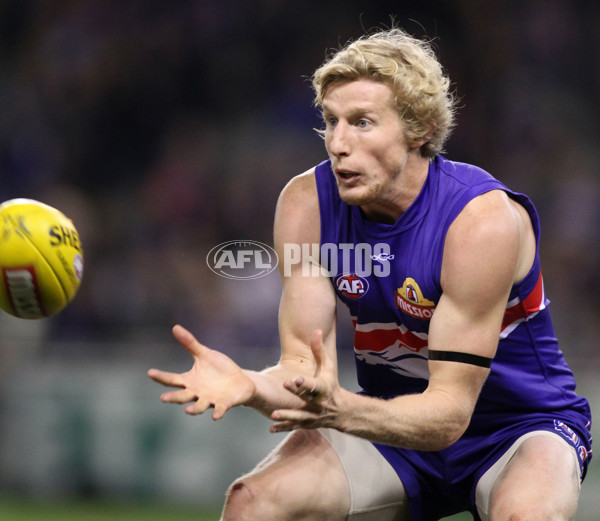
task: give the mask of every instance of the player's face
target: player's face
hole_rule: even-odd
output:
[[[393,105],[393,94],[388,85],[365,79],[333,85],[328,88],[323,100],[323,114],[325,122],[325,143],[336,178],[340,197],[349,204],[360,205],[367,215],[396,217],[402,212],[398,210],[399,201],[403,199],[402,189],[404,173],[411,170],[414,163],[423,164],[418,149],[409,147],[406,139],[404,126],[399,114]]]

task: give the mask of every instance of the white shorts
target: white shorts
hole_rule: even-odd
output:
[[[476,504],[478,513],[482,521],[489,521],[489,500],[492,488],[499,476],[520,446],[523,442],[532,437],[541,436],[550,436],[559,441],[571,450],[575,461],[578,474],[579,482],[581,482],[581,471],[579,462],[575,448],[559,435],[549,431],[539,430],[541,431],[533,431],[525,434],[516,440],[513,444],[486,472],[480,479],[476,487]]]
[[[411,521],[408,498],[401,480],[395,470],[373,444],[369,441],[330,429],[319,429],[320,434],[328,441],[338,456],[346,475],[350,490],[350,508],[348,521]],[[530,432],[520,437],[483,475],[476,486],[476,506],[482,521],[488,521],[489,497],[495,481],[520,446],[526,439],[536,436],[551,436],[560,441],[572,450],[578,469],[580,469],[575,449],[560,436],[549,431],[540,430]]]
[[[348,521],[411,521],[408,500],[402,483],[394,469],[371,442],[360,438],[331,429],[319,429],[320,433],[330,444],[337,454],[344,469],[350,489],[350,509]]]

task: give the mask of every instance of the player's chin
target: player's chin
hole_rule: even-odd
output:
[[[366,204],[371,200],[370,195],[368,191],[364,187],[360,186],[352,187],[342,187],[338,186],[338,189],[340,197],[344,202],[350,205],[357,206],[362,206]]]

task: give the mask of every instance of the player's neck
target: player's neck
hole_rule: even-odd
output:
[[[419,156],[416,158],[411,158],[404,169],[398,174],[388,192],[387,197],[375,204],[366,205],[361,207],[364,216],[370,220],[387,224],[394,224],[398,219],[413,203],[419,195],[427,178],[430,162],[428,158]]]

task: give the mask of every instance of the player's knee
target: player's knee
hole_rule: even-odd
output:
[[[231,485],[227,491],[225,504],[222,521],[228,521],[249,519],[247,515],[249,510],[254,506],[255,500],[255,492],[249,487],[247,483],[242,480],[238,480]]]
[[[271,493],[267,490],[262,489],[259,483],[248,478],[241,478],[233,483],[229,488],[226,495],[225,507],[223,512],[222,521],[248,521],[258,519],[278,519],[276,511],[277,502],[273,498]]]
[[[553,508],[549,508],[542,504],[534,505],[514,505],[501,509],[497,509],[491,517],[491,521],[569,521],[572,517],[562,512],[558,512]]]

